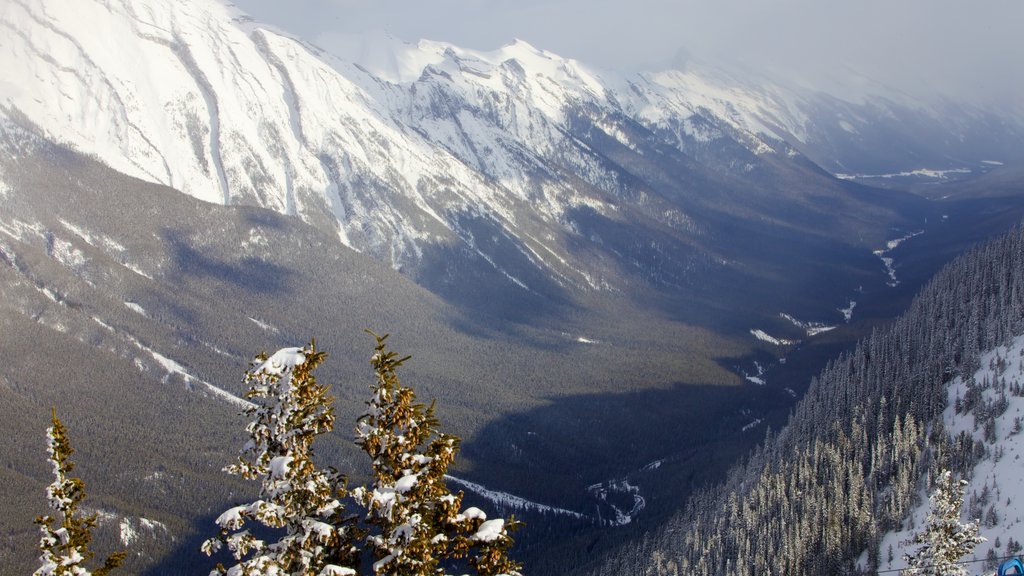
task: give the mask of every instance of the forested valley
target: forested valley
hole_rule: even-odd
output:
[[[760,448],[731,472],[726,483],[695,495],[684,512],[639,545],[620,550],[609,561],[576,572],[595,576],[713,574],[734,573],[738,570],[759,574],[839,574],[874,573],[885,550],[879,550],[879,536],[900,525],[922,486],[931,486],[940,467],[968,476],[974,463],[985,456],[996,436],[990,432],[992,420],[1006,409],[1006,395],[1021,395],[1021,390],[1001,382],[973,382],[981,353],[1003,344],[1024,332],[1024,230],[1018,229],[951,262],[923,288],[908,311],[886,328],[878,329],[849,352],[832,361],[813,382],[784,429],[775,434],[769,433]],[[986,430],[986,442],[973,441],[965,434],[949,435],[940,417],[946,406],[949,383],[959,375],[968,380],[968,393],[959,401],[956,412],[973,413],[976,423]],[[997,402],[981,400],[981,390],[996,386]],[[858,566],[856,561],[867,551],[866,563]]]

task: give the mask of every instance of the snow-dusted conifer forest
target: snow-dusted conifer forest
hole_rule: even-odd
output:
[[[328,386],[317,383],[313,370],[327,357],[314,346],[282,348],[273,354],[257,356],[245,377],[250,386],[247,396],[253,403],[246,407],[248,438],[236,463],[225,467],[226,472],[261,483],[257,501],[231,507],[216,518],[221,534],[202,543],[202,552],[213,557],[224,549],[237,563],[227,568],[218,563],[212,574],[235,575],[356,576],[373,560],[367,572],[379,576],[426,576],[470,569],[482,576],[519,576],[520,564],[507,557],[512,533],[519,525],[514,519],[490,518],[477,507],[462,508],[462,493],[450,493],[445,484],[445,473],[455,458],[459,438],[438,432],[434,409],[415,402],[415,391],[398,383],[397,370],[406,359],[387,349],[386,336],[377,336],[372,360],[377,376],[366,411],[356,425],[356,441],[373,460],[374,480],[372,486],[348,490],[346,477],[334,468],[320,469],[313,459],[312,444],[316,437],[333,430],[334,414]],[[84,481],[67,476],[73,468],[67,431],[55,415],[47,436],[55,480],[46,490],[54,514],[38,518],[42,531],[39,576],[103,576],[120,565],[127,552],[114,553],[93,572],[83,566],[93,555],[88,546],[97,516],[82,516],[77,508],[84,496]],[[274,541],[257,536],[246,523],[259,523]],[[360,508],[359,512],[346,510],[345,501]]]
[[[748,568],[758,573],[813,574],[901,569],[903,553],[914,553],[917,547],[903,544],[926,523],[928,497],[939,483],[941,468],[968,479],[962,521],[980,521],[980,534],[987,539],[960,561],[993,570],[1000,560],[1019,554],[1019,474],[1016,457],[1024,449],[1019,432],[1020,357],[1024,332],[1024,228],[1019,228],[956,259],[923,288],[908,311],[890,326],[875,330],[854,349],[834,360],[815,380],[785,427],[771,435],[749,460],[731,471],[728,481],[699,495],[662,530],[645,538],[642,545],[614,553],[610,561],[587,574],[718,574]]]

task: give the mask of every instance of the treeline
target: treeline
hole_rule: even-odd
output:
[[[760,574],[847,574],[876,570],[880,560],[879,537],[899,525],[912,504],[920,482],[941,466],[965,473],[988,450],[964,435],[952,439],[944,430],[941,415],[947,404],[948,384],[958,375],[969,381],[979,367],[980,353],[1003,344],[1024,331],[1024,230],[1018,229],[949,263],[920,293],[908,311],[888,327],[876,331],[826,367],[813,383],[783,430],[776,436],[769,434],[761,448],[731,472],[727,482],[693,497],[684,512],[659,532],[590,572],[596,576],[634,574],[675,576],[745,572]],[[973,412],[983,425],[999,413],[999,402],[971,405],[968,397],[959,409]],[[868,550],[867,566],[856,567],[856,560]]]

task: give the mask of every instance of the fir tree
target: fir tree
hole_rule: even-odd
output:
[[[508,558],[507,551],[512,542],[509,532],[517,527],[515,520],[488,519],[480,509],[472,508],[461,511],[462,493],[452,494],[445,485],[444,477],[458,450],[459,438],[435,431],[438,425],[433,404],[428,407],[416,402],[415,391],[400,384],[396,371],[409,357],[399,358],[395,352],[387,350],[386,337],[370,333],[376,338],[375,353],[370,360],[377,374],[367,412],[357,420],[357,443],[371,457],[374,479],[372,487],[353,490],[353,495],[367,510],[366,522],[377,530],[366,539],[376,558],[373,568],[376,575],[413,576],[438,574],[444,561],[455,558],[468,558],[468,565],[484,576],[503,574],[517,575],[520,566]]]
[[[225,544],[239,564],[228,570],[219,564],[214,574],[251,575],[342,576],[355,574],[358,565],[357,534],[352,517],[346,516],[340,500],[346,497],[345,478],[333,469],[320,470],[313,463],[311,445],[316,436],[333,430],[334,415],[327,387],[318,385],[312,372],[326,356],[311,344],[304,348],[284,348],[269,357],[259,355],[245,378],[250,387],[246,396],[257,403],[244,410],[251,420],[247,428],[250,438],[243,448],[237,463],[227,467],[226,472],[261,482],[260,500],[226,510],[217,520],[221,533],[203,544],[204,553],[213,554]],[[242,528],[246,520],[253,520],[271,528],[284,529],[284,536],[269,545]]]
[[[964,566],[958,563],[959,559],[974,549],[978,544],[986,540],[979,535],[978,521],[961,524],[960,516],[966,481],[954,479],[950,471],[946,470],[941,473],[937,486],[930,499],[931,507],[925,527],[907,543],[923,545],[913,554],[906,554],[905,559],[910,567],[902,573],[908,575],[960,576],[966,576],[968,572]]]
[[[70,458],[74,451],[70,445],[66,429],[57,417],[54,409],[52,417],[52,425],[47,431],[49,459],[53,467],[54,481],[47,488],[47,499],[55,514],[38,517],[35,522],[40,525],[42,534],[39,546],[42,553],[40,560],[42,565],[34,572],[34,576],[104,576],[121,564],[126,556],[126,552],[117,552],[108,557],[100,568],[90,571],[83,565],[95,555],[89,549],[91,530],[96,524],[97,515],[82,516],[78,512],[78,506],[85,497],[84,483],[81,479],[69,476],[75,466]]]

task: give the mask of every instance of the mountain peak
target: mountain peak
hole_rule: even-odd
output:
[[[518,54],[525,56],[552,56],[546,51],[536,47],[527,41],[515,37],[512,41],[502,46],[494,52],[511,55]]]

